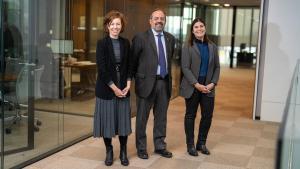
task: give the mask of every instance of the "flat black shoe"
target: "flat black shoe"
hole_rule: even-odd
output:
[[[201,152],[201,153],[206,155],[210,155],[210,152],[205,145],[200,145],[196,147],[197,150]]]
[[[122,165],[124,166],[128,166],[129,165],[129,161],[127,157],[127,153],[126,148],[121,148],[120,153],[120,160]]]
[[[105,163],[106,166],[111,166],[113,163],[113,148],[111,147],[109,147],[106,152],[106,156]]]
[[[198,156],[198,153],[195,147],[196,146],[191,145],[193,146],[188,146],[187,149],[188,154],[192,156]]]
[[[172,153],[165,149],[160,149],[162,150],[155,150],[155,153],[161,155],[163,157],[167,158],[171,158],[172,157]]]
[[[142,159],[148,159],[149,158],[148,154],[146,150],[138,150],[137,153],[138,157]]]

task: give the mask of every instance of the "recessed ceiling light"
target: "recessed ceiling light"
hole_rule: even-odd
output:
[[[211,6],[217,6],[215,7],[220,6],[220,4],[214,3],[215,4],[211,4]]]
[[[225,7],[229,7],[231,5],[229,4],[224,4]]]

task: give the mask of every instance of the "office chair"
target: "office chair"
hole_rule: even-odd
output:
[[[6,132],[7,134],[11,133],[11,128],[13,123],[14,124],[18,121],[19,121],[23,118],[28,118],[28,115],[25,114],[27,113],[21,114],[22,108],[28,108],[28,99],[29,95],[28,90],[29,76],[28,71],[29,71],[27,66],[24,66],[18,75],[15,87],[15,92],[12,92],[4,95],[4,100],[5,100],[13,104],[16,111],[14,120],[12,124],[8,127],[6,128]],[[40,79],[42,74],[44,70],[44,66],[43,64],[40,68],[34,69],[33,74],[34,72],[34,94],[33,98],[37,99],[41,98],[40,83]],[[39,126],[42,124],[41,121],[36,118],[34,118],[35,123],[34,126],[34,131],[39,131]]]
[[[1,102],[3,103],[4,111],[4,122],[6,126],[10,126],[7,128],[6,129],[6,133],[8,133],[8,135],[11,131],[11,129],[10,129],[12,125],[18,123],[16,122],[20,120],[20,114],[19,116],[18,111],[13,111],[15,106],[14,102],[10,101],[12,100],[11,97],[13,92],[15,92],[16,86],[16,80],[12,80],[8,81],[3,81],[3,87],[0,92],[1,96],[0,94]],[[16,77],[20,72],[23,66],[23,65],[18,64],[20,63],[20,60],[17,58],[6,57],[5,60],[5,70],[4,74],[8,76],[12,76]]]

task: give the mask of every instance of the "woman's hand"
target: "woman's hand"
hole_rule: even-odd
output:
[[[194,87],[199,91],[203,93],[210,93],[211,91],[207,88],[208,87],[201,84],[197,83],[193,85],[195,86]]]
[[[113,90],[115,95],[118,97],[123,98],[121,97],[125,97],[125,96],[122,91],[118,88],[114,90]]]
[[[206,88],[210,91],[214,88],[215,84],[213,83],[211,83],[207,85]]]
[[[127,81],[127,85],[126,86],[122,91],[122,92],[125,97],[130,89],[131,81]]]
[[[110,87],[113,91],[116,96],[120,98],[127,96],[123,94],[123,93],[115,84],[111,84]]]

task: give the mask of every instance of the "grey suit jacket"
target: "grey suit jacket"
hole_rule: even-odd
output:
[[[158,64],[158,55],[154,35],[151,29],[150,29],[145,32],[137,34],[132,40],[131,53],[131,58],[130,65],[132,73],[135,78],[135,88],[136,94],[140,97],[144,98],[148,97],[153,89],[156,80],[156,76]],[[164,33],[166,49],[167,56],[168,74],[168,92],[169,98],[171,95],[172,86],[171,65],[171,59],[173,55],[175,43],[175,39],[174,36],[167,32],[162,32]]]
[[[180,87],[180,95],[184,97],[185,98],[190,98],[195,90],[194,85],[194,84],[198,82],[198,79],[201,61],[200,52],[196,44],[192,45],[194,46],[186,45],[184,46],[182,50],[181,66],[183,74],[183,76]],[[205,85],[212,83],[213,83],[217,85],[219,79],[220,71],[220,65],[219,60],[218,49],[216,45],[212,43],[208,43],[209,53],[209,63],[208,68]],[[215,95],[215,87],[207,96],[212,97],[216,96]]]

